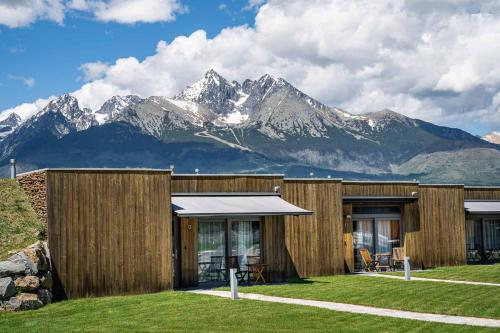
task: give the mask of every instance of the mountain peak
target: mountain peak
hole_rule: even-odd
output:
[[[482,139],[495,144],[499,144],[500,146],[500,131],[494,131],[492,132],[487,134],[482,137]]]

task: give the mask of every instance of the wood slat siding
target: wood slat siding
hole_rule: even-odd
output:
[[[278,175],[219,175],[172,175],[172,193],[181,192],[274,192],[274,186],[283,186],[283,177]]]
[[[182,287],[194,287],[198,285],[198,247],[197,249],[198,241],[198,219],[194,218],[180,218],[180,283]]]
[[[465,187],[464,192],[465,201],[466,200],[500,200],[500,187]]]
[[[311,210],[315,213],[310,216],[285,216],[286,246],[291,257],[295,269],[300,277],[339,274],[344,272],[343,214],[342,209],[342,185],[340,181],[305,179],[300,180],[288,179],[284,182],[283,198],[293,204],[305,209]]]
[[[421,260],[424,267],[433,267],[466,264],[465,216],[464,213],[464,192],[463,185],[420,185],[419,192],[420,238],[418,244],[421,248],[419,252],[421,256]]]
[[[349,273],[354,273],[354,255],[353,234],[352,211],[352,204],[348,203],[343,205],[343,223],[344,221],[343,230],[344,252],[344,256],[345,271]]]
[[[411,196],[411,193],[418,191],[418,183],[414,182],[354,182],[344,181],[342,184],[342,192],[344,196]]]
[[[296,271],[289,253],[287,247],[285,236],[285,225],[283,216],[266,216],[262,224],[263,228],[262,233],[262,240],[263,262],[269,265],[267,271],[267,279],[272,282],[280,282],[285,280],[290,277],[297,276],[297,272]]]
[[[170,175],[168,171],[122,170],[47,170],[47,194],[49,241],[49,246],[59,287],[57,296],[71,298],[94,296],[133,294],[153,292],[172,288],[173,284],[171,207],[170,188]]]

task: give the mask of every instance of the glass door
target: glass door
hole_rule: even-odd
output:
[[[198,225],[198,283],[220,283],[225,281],[227,277],[226,267],[228,256],[236,257],[241,270],[246,270],[249,256],[259,259],[261,255],[261,244],[260,219],[244,218],[238,219],[200,219]]]
[[[361,270],[363,267],[362,259],[359,250],[365,248],[372,254],[374,253],[373,223],[373,219],[367,219],[359,219],[353,220],[353,240],[355,260],[355,270]]]
[[[248,257],[260,257],[261,253],[260,248],[260,221],[257,220],[251,221],[231,220],[230,223],[230,232],[229,234],[231,239],[230,256],[238,256],[238,262],[242,270],[244,270],[248,261]]]
[[[227,224],[226,220],[210,220],[206,221],[200,220],[198,226],[198,280],[200,283],[209,282],[219,282],[224,281],[225,277],[224,271],[225,267],[226,249],[226,232]]]
[[[353,242],[355,262],[355,270],[362,270],[363,264],[359,249],[367,249],[373,258],[376,255],[381,255],[381,265],[388,266],[390,257],[393,251],[393,248],[402,246],[401,235],[401,226],[399,217],[388,215],[384,216],[380,215],[376,215],[366,216],[358,216],[353,218]]]

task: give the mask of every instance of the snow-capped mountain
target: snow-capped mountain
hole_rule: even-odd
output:
[[[500,146],[500,131],[494,131],[490,133],[489,133],[482,137],[482,139],[495,144],[499,144]]]
[[[0,121],[0,139],[4,137],[5,137],[11,133],[18,127],[21,122],[21,118],[15,113],[11,113],[9,116],[4,119]]]
[[[202,78],[173,97],[155,96],[144,98],[137,96],[113,96],[97,110],[81,109],[76,98],[67,93],[52,101],[41,111],[24,121],[14,113],[0,121],[0,166],[11,157],[28,161],[30,166],[152,166],[172,164],[207,166],[215,171],[270,171],[297,170],[305,168],[319,168],[341,172],[375,175],[381,173],[389,174],[399,166],[418,155],[466,149],[486,148],[498,150],[499,146],[483,140],[461,130],[438,126],[416,119],[411,119],[389,109],[357,116],[339,108],[328,106],[302,92],[284,79],[266,75],[255,80],[247,79],[241,83],[227,80],[211,69]],[[70,158],[69,150],[80,153]],[[141,161],[148,161],[148,165],[140,165]]]

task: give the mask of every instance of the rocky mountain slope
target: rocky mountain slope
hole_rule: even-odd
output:
[[[403,177],[412,177],[411,163],[401,167],[416,157],[439,152],[457,152],[466,149],[483,148],[491,154],[493,163],[500,164],[496,154],[500,146],[481,139],[461,130],[439,126],[387,110],[361,115],[355,115],[341,109],[327,106],[305,94],[283,79],[265,75],[256,80],[246,80],[242,83],[228,81],[211,69],[201,80],[188,87],[172,98],[157,96],[142,98],[138,96],[113,96],[97,110],[82,109],[75,98],[67,94],[52,101],[43,110],[24,121],[12,114],[0,121],[0,167],[14,156],[28,168],[51,166],[132,166],[165,167],[174,163],[180,170],[191,171],[196,167],[208,172],[288,172],[292,177],[308,169],[330,174],[342,173],[357,178],[390,177],[401,170]]]

